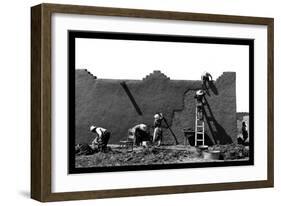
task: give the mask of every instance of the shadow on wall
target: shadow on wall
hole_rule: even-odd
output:
[[[210,106],[206,98],[204,96],[205,105],[203,108],[203,112],[205,117],[205,121],[207,124],[209,128],[211,134],[213,138],[210,137],[206,135],[206,144],[211,143],[211,142],[214,144],[226,144],[230,142],[233,142],[231,137],[229,136],[225,130],[218,122],[215,118],[212,111]]]

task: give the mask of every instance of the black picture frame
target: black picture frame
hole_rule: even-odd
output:
[[[68,75],[68,114],[69,112],[68,121],[68,132],[69,136],[68,155],[68,170],[69,174],[90,173],[106,172],[129,171],[151,170],[168,169],[197,168],[212,167],[238,166],[254,165],[254,97],[254,40],[252,39],[233,38],[211,37],[194,36],[172,35],[156,34],[134,33],[109,32],[99,31],[76,31],[68,30],[68,64],[69,68]],[[182,163],[161,164],[141,165],[110,166],[86,167],[84,168],[75,166],[75,110],[75,51],[75,38],[96,39],[125,40],[128,41],[143,41],[188,43],[211,44],[240,45],[245,45],[249,46],[249,122],[251,126],[249,133],[249,160],[224,161],[218,162],[204,162]]]

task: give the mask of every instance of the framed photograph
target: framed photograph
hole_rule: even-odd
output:
[[[31,197],[40,201],[52,201],[194,192],[207,191],[273,187],[273,101],[273,19],[269,18],[175,12],[49,4],[41,4],[31,8],[31,97],[32,118],[31,139]]]

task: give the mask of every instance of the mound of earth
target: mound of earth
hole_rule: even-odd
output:
[[[95,153],[95,151],[87,144],[77,144],[75,147],[75,153],[77,156],[84,155],[91,155]]]

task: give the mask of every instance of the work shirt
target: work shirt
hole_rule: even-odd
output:
[[[195,95],[194,98],[196,98],[198,102],[203,102],[203,99],[204,95]]]
[[[206,72],[204,72],[201,77],[201,80],[204,81],[208,80],[208,81],[212,80],[212,77],[210,73]]]
[[[104,133],[108,130],[105,129],[100,127],[97,127],[95,131],[96,131],[97,137],[95,138],[93,142],[96,144],[99,142],[97,141],[101,141],[102,138]]]
[[[154,122],[154,127],[161,127],[162,119],[163,118],[158,118],[160,119],[155,119]]]
[[[131,132],[135,133],[136,129],[139,129],[143,131],[147,131],[147,126],[144,124],[140,124],[135,126],[131,129]]]
[[[103,137],[102,136],[107,130],[103,128],[99,127],[97,129],[96,127],[96,132],[99,137]]]

